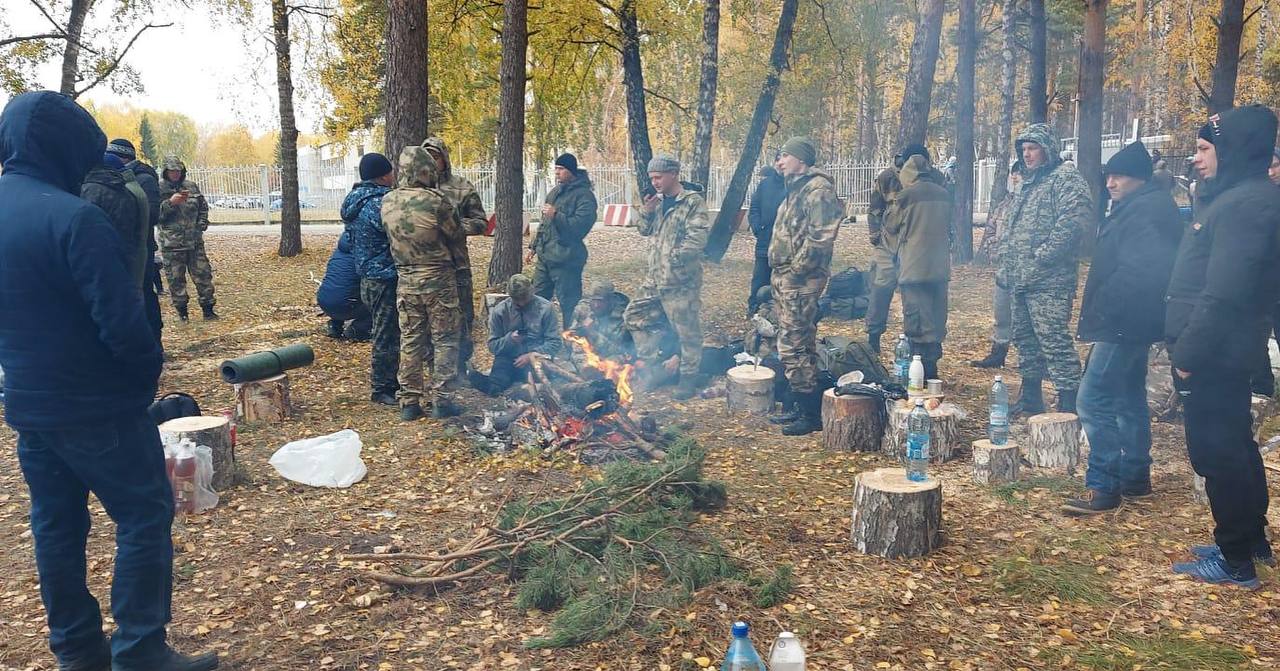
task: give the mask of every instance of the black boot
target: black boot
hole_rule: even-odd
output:
[[[991,351],[985,358],[969,362],[972,367],[983,368],[1003,368],[1005,363],[1009,348],[1008,343],[993,343]]]
[[[921,345],[922,362],[924,369],[924,375],[926,380],[939,379],[938,370],[938,362],[942,356],[942,347],[940,343]]]
[[[1077,389],[1071,389],[1069,390],[1059,390],[1058,397],[1057,408],[1058,412],[1076,414],[1076,409]]]
[[[1045,408],[1041,386],[1043,380],[1036,378],[1023,378],[1018,400],[1014,404],[1010,409],[1010,416],[1015,417],[1035,415],[1045,412]]]
[[[161,660],[137,667],[114,663],[112,667],[113,671],[161,671],[211,671],[218,668],[219,661],[218,656],[214,653],[192,656],[184,655],[168,648],[165,655]]]
[[[794,394],[789,390],[780,395],[780,401],[782,408],[780,413],[772,414],[768,417],[768,421],[772,424],[778,425],[787,424],[794,421],[799,417],[800,413],[797,407]]]
[[[175,310],[178,316],[181,321],[185,322],[189,321],[188,306],[184,305],[179,306],[175,305]]]
[[[881,338],[882,334],[878,333],[868,333],[868,344],[872,351],[877,354],[881,354]]]
[[[204,320],[207,321],[218,320],[220,316],[215,313],[213,304],[201,305]]]
[[[424,413],[419,403],[414,403],[412,404],[404,405],[401,409],[401,419],[404,421],[415,421],[423,417]]]
[[[783,427],[782,434],[788,436],[799,436],[821,431],[822,427],[821,416],[821,399],[822,391],[816,391],[797,395],[800,414],[795,420]]]
[[[462,408],[449,398],[437,397],[432,406],[431,417],[435,419],[441,419],[449,417],[454,417],[462,414]]]

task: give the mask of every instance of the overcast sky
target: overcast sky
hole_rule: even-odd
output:
[[[185,9],[176,3],[167,6],[160,3],[153,23],[175,22],[173,27],[149,30],[141,36],[125,59],[139,72],[144,93],[125,97],[117,96],[104,84],[83,95],[83,99],[101,103],[127,101],[139,107],[180,112],[189,116],[199,125],[245,123],[256,133],[275,128],[275,68],[266,41],[253,36],[246,47],[245,27],[213,19],[202,9]],[[51,24],[26,0],[0,0],[6,20],[15,35],[46,32]],[[60,76],[59,59],[55,59],[39,72],[39,84],[56,90]],[[299,128],[305,132],[314,131],[317,116],[313,105],[300,104],[297,109]],[[106,10],[110,2],[91,14],[91,24],[109,20]],[[0,105],[7,101],[7,94],[0,92]],[[300,59],[295,55],[295,72]]]

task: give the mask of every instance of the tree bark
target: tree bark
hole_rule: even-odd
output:
[[[879,69],[879,53],[869,48],[863,59],[861,77],[862,92],[859,98],[859,139],[860,159],[870,160],[877,154],[879,140],[877,132],[877,124],[881,109],[881,99],[878,79]]]
[[[1078,167],[1088,186],[1095,205],[1099,203],[1103,185],[1101,157],[1103,98],[1105,67],[1105,35],[1108,0],[1086,0],[1086,12],[1084,22],[1084,38],[1081,59],[1079,102],[1079,133],[1076,158]],[[1092,241],[1095,228],[1092,224],[1086,234],[1086,240]],[[1086,248],[1091,248],[1091,244],[1086,241]]]
[[[647,166],[653,155],[649,137],[637,14],[635,0],[623,0],[617,12],[622,40],[621,57],[626,98],[628,133],[638,189],[642,193],[650,187]]]
[[[66,38],[61,67],[60,92],[66,95],[76,97],[76,85],[79,75],[79,60],[84,24],[94,0],[72,0],[67,23],[65,28]]]
[[[693,182],[704,185],[708,183],[709,178],[718,75],[718,43],[720,12],[720,0],[705,0],[703,19],[703,48],[692,165],[691,177]]]
[[[1047,68],[1047,21],[1045,9],[1045,0],[1029,0],[1030,42],[1030,56],[1028,90],[1031,123],[1046,123],[1048,119]]]
[[[523,161],[525,117],[526,63],[528,41],[527,2],[520,1],[503,3],[502,49],[499,75],[500,91],[496,168],[495,216],[497,224],[493,251],[488,270],[489,286],[499,286],[522,269],[523,213]]]
[[[999,135],[996,150],[997,163],[990,204],[993,205],[1003,200],[1008,194],[1006,181],[1009,174],[1009,166],[1011,162],[1013,126],[1017,73],[1016,48],[1016,17],[1018,0],[1002,0],[1002,20],[1003,42],[1001,54],[1001,112],[998,131]]]
[[[788,66],[787,54],[790,46],[800,0],[783,0],[780,16],[770,57],[770,64],[752,118],[739,160],[721,203],[706,250],[706,257],[717,262],[722,258],[732,237],[733,225],[744,201],[762,146],[767,125],[771,118],[776,97],[780,85],[782,70]]]
[[[294,257],[303,251],[300,211],[297,144],[298,131],[294,112],[289,18],[289,8],[284,0],[272,0],[272,14],[276,59],[280,125],[279,146],[281,173],[281,233],[278,251],[280,257]]]
[[[428,135],[428,29],[426,0],[389,0],[386,36],[386,64],[384,153],[396,165],[399,155],[404,147],[421,143]]]
[[[977,46],[976,35],[976,13],[975,0],[959,0],[957,85],[955,193],[953,217],[957,227],[953,255],[956,263],[967,263],[973,259],[973,204],[974,164],[975,68]]]
[[[1220,12],[1216,21],[1217,27],[1217,47],[1216,58],[1212,73],[1212,86],[1209,107],[1211,113],[1220,113],[1229,109],[1234,105],[1244,19],[1245,0],[1222,0]]]
[[[907,72],[899,123],[898,148],[910,143],[925,143],[927,139],[931,99],[939,51],[945,0],[924,0],[924,8],[916,24],[910,55],[910,64]]]

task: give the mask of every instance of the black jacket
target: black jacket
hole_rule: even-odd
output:
[[[1183,229],[1176,204],[1169,192],[1152,180],[1123,200],[1116,203],[1100,227],[1089,273],[1085,286],[1078,327],[1078,338],[1083,341],[1125,344],[1151,344],[1164,338],[1165,296]]]
[[[148,249],[153,255],[158,249],[154,232],[158,222],[160,205],[159,180],[158,174],[153,167],[137,159],[127,164],[126,168],[133,172],[139,184],[147,197],[148,205],[149,224],[147,233],[148,239]]]
[[[1280,294],[1280,191],[1267,178],[1277,127],[1276,117],[1264,107],[1255,105],[1231,110],[1220,115],[1215,143],[1218,160],[1218,175],[1204,183],[1193,222],[1182,240],[1167,296],[1166,339],[1170,344],[1171,363],[1177,368],[1196,374],[1224,370],[1245,375],[1255,368],[1267,343],[1267,326],[1263,316],[1269,315]]]
[[[768,249],[772,238],[777,212],[786,195],[786,187],[784,179],[774,168],[766,166],[761,171],[763,178],[758,184],[751,198],[748,213],[748,222],[752,232],[756,239],[755,252],[758,257],[767,257]]]
[[[140,266],[141,260],[137,258],[141,251],[145,236],[148,232],[142,224],[139,208],[139,203],[126,187],[125,177],[118,172],[102,165],[91,170],[86,177],[80,191],[80,197],[97,206],[104,211],[122,243],[120,254],[126,263],[126,267],[132,270]]]
[[[141,291],[119,254],[103,253],[122,244],[102,210],[77,196],[86,173],[101,162],[107,139],[89,114],[66,96],[46,91],[19,95],[11,100],[0,117],[0,268],[0,365],[5,371],[5,420],[19,430],[71,429],[143,413],[153,400],[162,363],[162,353],[144,314]]]

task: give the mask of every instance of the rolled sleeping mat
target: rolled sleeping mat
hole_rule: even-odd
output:
[[[255,353],[224,361],[220,367],[222,377],[225,382],[235,384],[264,379],[280,374],[291,369],[307,366],[314,362],[314,351],[308,344],[293,344],[281,348]]]

